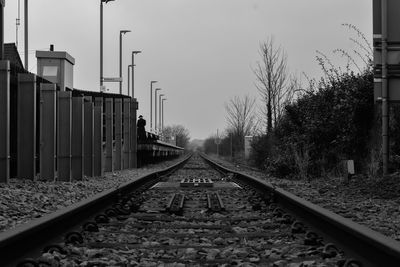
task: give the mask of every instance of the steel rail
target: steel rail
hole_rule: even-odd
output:
[[[229,169],[217,163],[202,153],[200,156],[207,162],[222,172],[235,174],[235,178],[244,183],[248,184],[261,191],[266,192],[273,196],[274,200],[284,208],[304,221],[318,233],[326,239],[335,243],[346,252],[346,256],[354,258],[362,262],[363,266],[400,266],[400,242],[385,236],[371,229],[350,220],[301,198],[262,180],[243,173]]]
[[[42,248],[55,242],[62,242],[61,235],[69,230],[80,226],[99,212],[112,204],[120,196],[131,192],[152,181],[158,181],[160,177],[170,174],[187,162],[192,155],[188,155],[181,161],[170,167],[141,176],[129,182],[123,184],[115,188],[107,190],[60,210],[37,219],[13,229],[0,234],[0,266],[14,266],[19,260],[30,257],[38,253]]]

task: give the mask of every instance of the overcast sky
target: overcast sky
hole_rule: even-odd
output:
[[[135,57],[135,96],[139,102],[139,111],[150,123],[150,79],[159,81],[155,87],[160,87],[165,95],[165,125],[180,124],[189,129],[192,138],[205,138],[226,128],[224,104],[235,95],[242,96],[247,94],[259,97],[254,84],[255,78],[251,68],[260,58],[258,52],[260,42],[273,35],[276,42],[284,47],[288,55],[288,64],[292,72],[306,73],[311,77],[319,77],[321,73],[315,59],[317,49],[335,58],[331,51],[337,48],[353,49],[349,37],[354,36],[341,23],[355,24],[371,41],[372,37],[372,1],[368,0],[117,0],[104,5],[104,77],[117,77],[119,72],[119,29],[133,30],[123,37],[123,62],[124,90],[127,90],[127,66],[130,62],[132,49],[144,51]],[[35,50],[48,50],[49,44],[54,44],[57,51],[66,51],[75,58],[74,87],[79,89],[99,91],[99,20],[100,0],[29,0],[29,30],[30,70],[36,72]],[[15,24],[18,0],[6,0],[5,19],[5,42],[16,42]],[[21,0],[21,22],[18,47],[23,61],[23,12]],[[110,92],[118,92],[118,86],[107,83]]]

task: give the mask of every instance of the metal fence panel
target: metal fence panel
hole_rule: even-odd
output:
[[[73,97],[72,102],[72,148],[71,146],[72,152],[72,180],[83,180],[84,160],[84,104],[83,97]]]
[[[123,101],[123,169],[128,169],[130,166],[130,128],[131,130],[130,123],[130,99],[126,98]]]
[[[97,97],[95,98],[94,117],[94,176],[101,176],[104,174],[103,165],[103,157],[104,159],[103,152],[103,98]]]
[[[93,156],[94,152],[93,148],[94,148],[93,144],[94,138],[93,133],[94,135],[94,104],[92,101],[92,97],[86,95],[84,105],[84,174],[91,177],[94,176],[94,165]]]
[[[41,178],[49,181],[53,181],[56,176],[56,142],[57,138],[56,133],[57,133],[56,128],[56,113],[57,101],[56,84],[45,84],[41,83],[40,86],[41,95],[40,118],[41,116],[40,123],[40,174]]]
[[[71,181],[71,148],[72,126],[72,93],[65,91],[59,91],[58,94],[58,135],[57,144],[58,142],[57,156],[58,180],[63,181]]]
[[[121,170],[122,168],[122,99],[120,98],[116,98],[115,100],[114,98],[115,112],[115,150],[114,165],[114,169],[117,170]]]
[[[29,179],[34,180],[36,175],[36,101],[36,76],[32,74],[18,74],[18,117],[17,122],[18,126],[17,137],[17,175],[19,179]]]
[[[131,98],[130,113],[130,153],[130,167],[133,168],[137,168],[137,132],[136,119],[136,115],[138,107],[138,103],[134,97],[132,100]]]
[[[8,182],[10,177],[10,61],[0,61],[0,182]]]
[[[105,171],[110,172],[114,171],[113,170],[113,99],[111,98],[106,98],[106,110],[105,114],[106,122],[106,156],[105,167]]]

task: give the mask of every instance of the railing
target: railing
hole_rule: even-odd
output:
[[[128,96],[79,90],[72,90],[62,91],[54,84],[44,79],[17,67],[7,61],[0,61],[0,182],[7,182],[12,177],[27,179],[61,180],[66,181],[82,179],[84,175],[91,176],[102,175],[104,171],[118,170],[136,167],[136,152],[137,148],[136,121],[137,101]],[[103,150],[103,142],[106,142]]]

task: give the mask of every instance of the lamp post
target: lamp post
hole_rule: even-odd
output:
[[[163,133],[164,125],[164,101],[168,99],[164,98],[163,98],[161,102],[161,107],[162,111],[161,115],[162,113],[161,120],[161,130]]]
[[[127,75],[128,73],[127,79],[128,77],[127,90],[127,94],[129,97],[130,82],[130,67],[131,69],[133,65],[128,65],[128,71]]]
[[[155,106],[155,116],[154,114],[155,120],[154,129],[157,130],[157,91],[161,90],[161,88],[157,88],[156,90],[155,88],[155,96],[154,100]]]
[[[28,0],[25,0],[24,3],[24,42],[25,56],[24,54],[25,60],[25,68],[28,72],[28,60],[29,56],[28,49]],[[2,3],[2,9],[5,5],[5,2],[4,4]],[[4,2],[6,1],[1,1]]]
[[[100,87],[104,86],[103,85],[103,2],[107,3],[115,0],[100,0]]]
[[[0,0],[1,9],[0,12],[0,24],[1,22],[0,29],[0,60],[3,60],[4,58],[4,14],[5,0]]]
[[[152,128],[152,89],[153,83],[157,83],[157,81],[151,81],[150,84],[150,131]]]
[[[128,30],[120,30],[119,39],[119,43],[120,47],[119,52],[119,76],[122,80],[122,35],[132,31]],[[121,96],[122,92],[122,81],[123,80],[119,81],[119,85],[120,89],[119,92]]]
[[[137,54],[141,53],[141,51],[132,51],[132,98],[134,98],[134,66],[135,68],[134,59],[134,55]],[[129,96],[129,92],[128,90],[128,94]],[[129,78],[129,75],[128,76]]]
[[[160,131],[161,127],[161,97],[165,95],[164,94],[160,94],[159,97],[159,121],[158,128]]]

